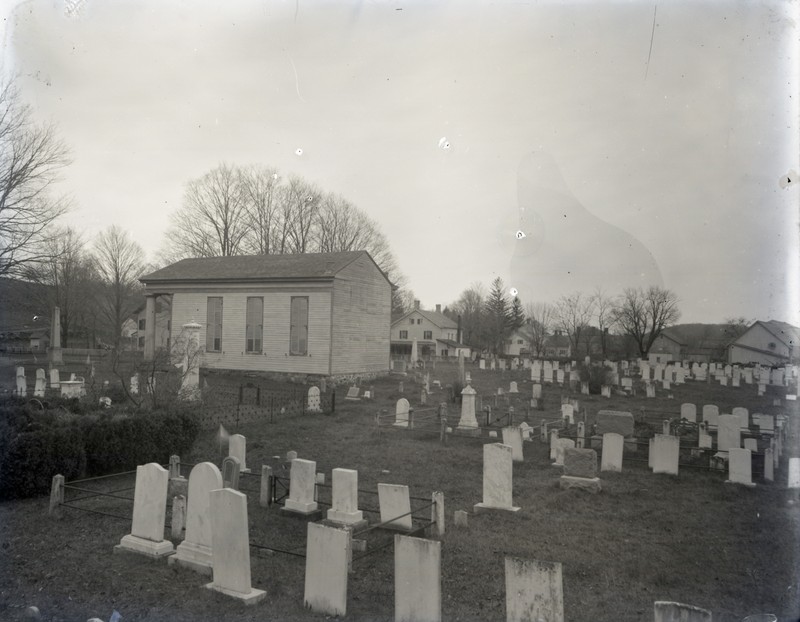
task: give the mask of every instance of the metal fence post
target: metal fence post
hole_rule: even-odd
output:
[[[444,493],[439,491],[434,491],[432,494],[432,500],[433,504],[431,508],[431,518],[434,535],[440,538],[444,536],[445,532],[445,518]]]
[[[272,482],[272,467],[267,465],[262,465],[260,488],[260,496],[259,503],[261,507],[268,507],[272,502],[271,493],[273,485]]]
[[[62,512],[60,506],[64,501],[64,475],[58,474],[52,477],[49,507],[48,514],[56,519],[61,518]]]

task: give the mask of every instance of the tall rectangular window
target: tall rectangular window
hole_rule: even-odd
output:
[[[431,340],[432,338],[432,331],[424,331],[423,334],[423,339],[427,340]]]
[[[307,355],[308,349],[308,297],[291,297],[290,320],[290,354],[295,355]]]
[[[263,320],[263,298],[259,297],[248,297],[246,309],[246,352],[251,353],[262,353]]]
[[[399,333],[399,338],[402,339],[408,339],[408,331],[406,330],[401,330]]]
[[[206,351],[219,352],[221,351],[223,311],[223,297],[207,297],[207,330]]]

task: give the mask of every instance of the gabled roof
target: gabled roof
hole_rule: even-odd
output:
[[[401,316],[392,322],[392,326],[407,318],[412,314],[417,313],[438,327],[444,329],[458,329],[457,323],[450,318],[441,313],[419,309],[415,308]]]
[[[142,283],[192,282],[251,281],[332,279],[352,262],[365,255],[375,262],[366,251],[345,251],[347,252],[262,255],[247,255],[224,257],[191,258],[182,260],[140,278]],[[386,279],[385,274],[378,269]]]
[[[554,347],[570,347],[570,342],[569,338],[565,335],[550,335],[545,338],[544,343],[545,346]]]
[[[755,322],[753,326],[760,324],[769,332],[786,345],[791,348],[797,347],[800,343],[800,329],[784,322],[773,320]]]
[[[453,340],[447,339],[437,339],[436,341],[444,344],[451,348],[462,349],[471,349],[471,347],[465,344],[461,344]]]

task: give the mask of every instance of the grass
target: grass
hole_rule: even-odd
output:
[[[795,491],[785,490],[785,461],[775,484],[761,483],[754,489],[723,484],[724,473],[684,468],[678,477],[651,474],[644,464],[626,461],[622,473],[602,473],[603,491],[597,495],[558,488],[559,469],[550,466],[548,446],[536,441],[525,444],[525,462],[514,466],[514,504],[523,507],[519,513],[471,514],[473,505],[481,500],[482,446],[489,438],[450,437],[446,446],[438,442],[438,426],[413,431],[376,427],[375,412],[392,408],[398,396],[396,378],[373,382],[379,399],[373,402],[348,402],[339,390],[336,415],[309,415],[241,426],[248,443],[247,465],[257,474],[265,463],[281,475],[287,450],[296,450],[301,458],[316,460],[318,473],[339,467],[359,470],[359,489],[375,490],[378,482],[409,484],[413,496],[428,498],[434,489],[445,493],[447,531],[442,543],[442,607],[444,620],[505,620],[504,557],[508,555],[562,562],[567,621],[635,621],[651,619],[654,600],[674,600],[712,609],[715,622],[732,622],[752,613],[771,612],[788,621],[800,618],[797,557],[800,510]],[[83,620],[96,615],[106,620],[116,608],[126,621],[324,620],[326,616],[303,610],[304,558],[251,549],[252,583],[268,592],[267,600],[251,609],[202,587],[207,578],[132,555],[111,555],[112,548],[130,529],[125,521],[68,510],[60,522],[47,518],[47,498],[0,504],[0,619],[23,620],[25,606],[37,605],[44,620]],[[677,412],[682,401],[719,404],[721,413],[741,404],[754,412],[777,414],[771,387],[766,396],[758,399],[754,385],[736,389],[690,383],[654,398],[577,396],[590,421],[601,407],[650,412],[655,423]],[[356,562],[349,579],[347,620],[393,620],[393,559],[391,546]],[[257,493],[249,494],[251,541],[276,548],[304,550],[305,522],[259,506]],[[531,394],[527,373],[470,370],[477,392],[487,396],[516,379],[521,391],[514,422],[558,418],[561,388],[545,386],[545,409],[526,414],[523,399]],[[213,431],[203,433],[185,462],[220,461]],[[130,503],[99,499],[94,507],[129,515]],[[440,364],[431,375],[446,384],[457,378],[456,366]],[[391,541],[392,534],[377,529],[367,535],[369,550]],[[417,405],[420,385],[405,377],[405,397]],[[470,511],[468,528],[453,527],[454,510]],[[361,509],[377,509],[377,497],[361,495]],[[258,477],[244,477],[241,487],[258,490]],[[444,391],[432,394],[429,404],[445,400]],[[457,407],[451,404],[449,421],[457,422]],[[330,492],[322,488],[319,499],[326,501]],[[797,453],[795,435],[790,450]]]

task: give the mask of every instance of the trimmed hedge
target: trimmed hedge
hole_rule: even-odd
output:
[[[22,498],[47,493],[50,488],[52,476],[59,473],[68,480],[132,470],[138,465],[153,462],[166,463],[170,454],[183,453],[190,449],[199,431],[199,426],[195,418],[185,411],[136,413],[106,411],[83,415],[70,414],[63,410],[39,410],[20,400],[4,400],[0,405],[0,499]]]

